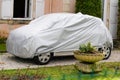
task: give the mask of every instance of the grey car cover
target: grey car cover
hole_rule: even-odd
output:
[[[33,58],[33,57],[43,53],[54,52],[66,51],[70,51],[77,50],[79,47],[79,45],[84,44],[88,42],[91,42],[93,46],[100,47],[104,46],[105,44],[109,44],[109,46],[112,46],[113,43],[111,35],[107,28],[104,24],[101,19],[93,16],[81,14],[81,13],[74,14],[70,13],[55,13],[51,14],[48,14],[40,17],[30,22],[29,24],[16,29],[10,32],[9,36],[7,40],[7,51],[12,54],[19,57],[24,58]]]

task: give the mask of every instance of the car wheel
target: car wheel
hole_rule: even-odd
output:
[[[44,53],[42,54],[41,54],[37,56],[34,57],[35,64],[36,63],[42,65],[49,63],[53,55],[51,54],[53,53]]]
[[[110,57],[111,53],[111,48],[109,47],[107,47],[103,49],[103,54],[105,54],[104,60],[108,59]]]

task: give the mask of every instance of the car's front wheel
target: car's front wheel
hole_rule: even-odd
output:
[[[36,63],[42,65],[49,63],[53,55],[51,54],[53,53],[44,53],[42,54],[41,54],[37,56],[34,57],[35,64]]]
[[[105,55],[104,60],[108,59],[110,57],[111,53],[111,48],[109,47],[107,47],[103,49],[103,54]]]

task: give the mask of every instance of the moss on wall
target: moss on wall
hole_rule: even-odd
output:
[[[92,15],[97,17],[101,17],[101,12],[102,14],[101,9],[101,0],[76,0],[76,11],[75,9],[76,13],[78,12],[82,12],[83,14],[87,14]]]

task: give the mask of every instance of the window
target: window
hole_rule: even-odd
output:
[[[13,18],[29,18],[30,16],[30,0],[14,0],[14,5],[13,14]]]
[[[2,19],[18,19],[16,18],[24,19],[28,19],[32,18],[32,9],[31,2],[34,0],[2,0],[2,12],[1,13]]]

